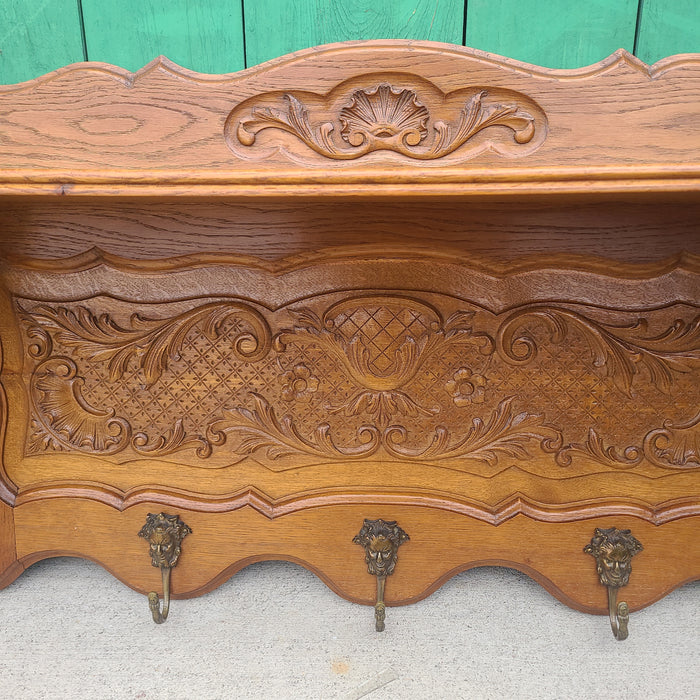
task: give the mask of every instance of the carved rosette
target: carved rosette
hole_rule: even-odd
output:
[[[109,455],[160,457],[189,449],[202,467],[215,455],[253,456],[272,470],[328,461],[380,458],[440,465],[492,475],[501,465],[528,460],[534,456],[568,469],[599,465],[612,469],[688,470],[700,467],[699,371],[700,367],[700,318],[680,309],[661,309],[641,316],[563,304],[529,304],[499,315],[443,297],[439,307],[415,297],[370,293],[361,296],[312,298],[306,306],[270,312],[237,300],[195,300],[186,308],[145,315],[130,306],[112,315],[100,312],[100,300],[54,305],[17,300],[17,308],[24,327],[31,412],[26,448],[28,454],[60,450]]]
[[[258,143],[259,134],[269,131],[276,132],[276,145],[293,146],[295,141],[323,158],[338,160],[353,160],[378,151],[390,151],[412,159],[428,161],[443,158],[460,149],[463,156],[468,157],[488,148],[509,155],[517,155],[518,147],[529,146],[524,150],[529,153],[545,139],[546,117],[534,101],[520,93],[498,89],[466,88],[446,95],[430,82],[416,76],[410,78],[413,87],[406,86],[405,80],[390,82],[380,76],[368,75],[352,81],[361,86],[354,89],[343,83],[326,96],[300,92],[268,93],[250,99],[235,108],[228,117],[225,129],[227,143],[235,153],[245,158]],[[291,135],[291,140],[281,134]]]

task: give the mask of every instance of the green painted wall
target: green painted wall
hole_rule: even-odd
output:
[[[356,39],[372,39],[391,38],[420,39],[463,44],[464,0],[295,0],[288,2],[277,0],[244,0],[246,31],[246,53],[248,65],[253,65],[293,51],[321,44]]]
[[[83,48],[79,7],[76,0],[56,0],[32,3],[24,0],[0,0],[0,84],[16,82],[29,79],[72,62],[85,60]]]
[[[652,63],[666,56],[679,53],[693,53],[700,52],[700,0],[643,0],[640,21],[637,55],[647,63]]]
[[[519,3],[513,0],[469,0],[467,7],[466,45],[541,65],[556,68],[573,68],[591,64],[604,58],[619,47],[633,52],[638,6],[638,0],[587,0],[580,2],[569,0],[531,0]]]
[[[157,56],[163,54],[180,65],[207,73],[221,73],[237,71],[245,67],[242,12],[241,1],[215,0],[82,0],[82,5],[87,53],[90,60],[113,63],[133,71],[141,67]]]
[[[202,72],[231,72],[292,51],[334,41],[377,38],[413,38],[463,44],[540,65],[563,68],[579,67],[600,60],[622,46],[649,63],[677,52],[700,52],[700,0],[501,0],[0,0],[0,83],[11,83],[29,79],[69,63],[84,60],[104,61],[135,70],[162,53],[183,66]]]

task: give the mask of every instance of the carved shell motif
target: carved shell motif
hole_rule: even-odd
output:
[[[476,460],[495,466],[501,460],[527,460],[534,447],[564,468],[592,462],[613,469],[700,469],[700,415],[697,411],[697,372],[700,365],[700,315],[676,320],[641,318],[614,319],[558,304],[527,304],[497,315],[472,306],[453,308],[449,317],[423,299],[376,292],[337,300],[330,307],[322,300],[284,311],[279,319],[239,299],[204,300],[174,315],[148,317],[133,313],[125,322],[83,304],[60,306],[17,300],[17,310],[24,327],[30,376],[31,426],[27,440],[28,454],[62,450],[108,455],[162,456],[191,448],[202,461],[226,445],[237,457],[257,453],[266,467],[288,456],[313,461],[363,459],[375,456],[430,464]],[[568,418],[581,405],[590,407],[583,434]],[[662,409],[671,413],[658,427]]]
[[[449,121],[436,119],[414,90],[381,83],[352,92],[337,114],[337,121],[321,121],[314,118],[314,113],[326,114],[317,101],[323,98],[317,95],[285,93],[280,101],[278,95],[267,93],[230,112],[225,128],[227,141],[233,152],[238,152],[238,145],[253,147],[260,131],[275,129],[289,133],[319,155],[336,160],[353,160],[377,151],[392,151],[417,160],[434,160],[451,154],[482,131],[499,126],[511,131],[514,144],[537,146],[544,139],[546,118],[539,108],[527,97],[518,93],[486,90],[474,87],[461,89],[461,98],[450,98]],[[503,129],[492,131],[486,141],[497,149],[509,140]]]
[[[427,122],[430,116],[427,108],[418,102],[415,92],[406,89],[396,90],[386,83],[372,90],[359,90],[353,93],[350,105],[340,110],[339,119],[342,125],[341,134],[344,140],[353,146],[359,147],[368,140],[368,135],[382,139],[394,138],[411,146],[417,146],[428,135]]]

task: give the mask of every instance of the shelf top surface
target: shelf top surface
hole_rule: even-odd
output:
[[[206,75],[189,71],[161,56],[135,73],[102,63],[76,63],[25,83],[0,87],[0,195],[292,196],[489,196],[524,197],[540,194],[691,192],[700,191],[700,54],[674,55],[649,67],[622,49],[593,66],[572,70],[545,69],[468,48],[426,42],[388,40],[335,44],[295,53],[232,75]]]

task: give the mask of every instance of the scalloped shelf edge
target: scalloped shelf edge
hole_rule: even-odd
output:
[[[239,71],[217,74],[200,72],[183,66],[163,55],[159,55],[134,72],[114,64],[96,61],[76,62],[19,83],[0,85],[0,92],[20,91],[41,83],[56,79],[75,71],[90,70],[104,73],[131,87],[154,71],[159,69],[178,78],[206,84],[219,84],[250,76],[271,67],[279,67],[289,63],[305,61],[311,58],[327,58],[331,55],[361,47],[375,50],[409,48],[416,50],[440,51],[461,58],[468,58],[533,76],[561,79],[576,79],[590,77],[623,66],[652,79],[656,79],[673,70],[687,65],[700,66],[700,56],[694,53],[676,54],[665,57],[651,64],[646,63],[622,47],[599,61],[576,68],[548,68],[474,48],[429,41],[395,39],[391,40],[364,40],[330,43],[290,53]]]

